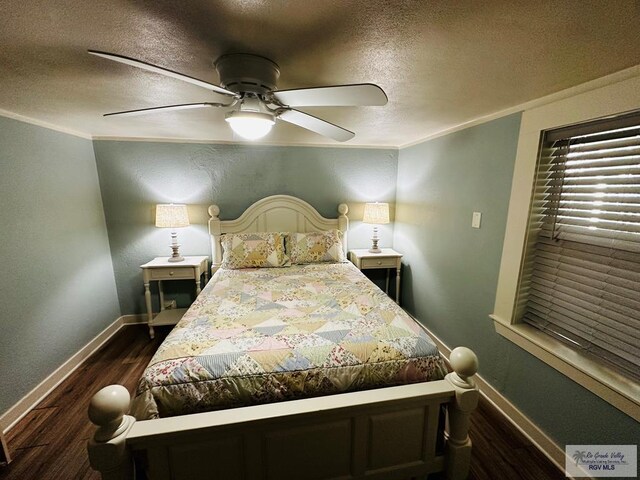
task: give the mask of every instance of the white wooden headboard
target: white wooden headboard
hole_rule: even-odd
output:
[[[339,214],[337,218],[326,218],[320,215],[315,208],[308,203],[296,197],[285,195],[274,195],[259,200],[247,208],[238,219],[221,221],[218,217],[220,210],[217,205],[211,205],[208,210],[210,216],[209,223],[209,232],[211,237],[212,253],[212,272],[218,269],[222,261],[222,248],[220,240],[221,235],[227,233],[279,232],[306,232],[323,230],[338,229],[343,233],[343,245],[346,255],[348,246],[347,238],[349,223],[347,215],[349,207],[345,204],[339,204],[337,210]]]

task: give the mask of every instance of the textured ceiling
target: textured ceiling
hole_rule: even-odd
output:
[[[212,82],[219,81],[212,62],[222,54],[242,52],[264,55],[280,65],[279,89],[366,82],[376,83],[386,91],[390,102],[384,107],[307,108],[302,110],[357,132],[350,145],[401,146],[445,129],[626,68],[640,64],[640,2],[636,0],[550,0],[460,1],[288,0],[168,1],[150,0],[3,0],[0,19],[0,109],[94,136],[135,137],[235,141],[219,109],[187,110],[142,116],[102,118],[102,113],[180,103],[221,101],[220,96],[202,88],[86,54],[89,48],[133,57]],[[280,121],[264,142],[291,144],[333,144],[337,142]]]

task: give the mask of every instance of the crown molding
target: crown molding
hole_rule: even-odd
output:
[[[390,150],[398,150],[398,146],[388,145],[382,145],[326,144],[300,143],[290,142],[286,143],[270,142],[229,141],[209,139],[172,138],[156,137],[130,137],[108,136],[92,136],[93,141],[143,142],[156,143],[184,143],[226,145],[256,147],[298,147],[321,148],[373,149]]]
[[[115,141],[169,143],[186,143],[207,144],[240,145],[260,147],[301,147],[324,148],[371,149],[400,150],[444,136],[506,116],[550,103],[582,93],[626,80],[631,78],[640,76],[640,64],[564,90],[489,114],[452,126],[404,144],[396,145],[371,145],[307,143],[293,143],[262,142],[258,143],[239,141],[225,141],[205,139],[147,137],[125,137],[102,135],[93,135],[46,122],[5,110],[0,109],[0,115],[9,118],[86,139],[98,141]]]
[[[411,142],[397,146],[400,150],[444,136],[503,117],[554,102],[586,92],[624,81],[632,78],[640,76],[640,65],[634,66],[588,82],[568,88],[552,94],[536,99],[486,115],[473,119],[426,136]]]
[[[44,128],[78,137],[89,140],[93,140],[90,134],[63,127],[47,122],[22,115],[2,109],[0,109],[0,116],[8,118]]]

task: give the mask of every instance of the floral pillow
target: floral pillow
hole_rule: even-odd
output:
[[[281,267],[290,265],[289,257],[285,254],[285,238],[288,233],[272,232],[264,233],[259,231],[258,233],[236,234],[226,234],[221,237],[221,242],[223,250],[222,268],[233,269],[264,267]]]
[[[340,263],[346,261],[342,243],[342,232],[335,230],[324,231],[301,233],[293,233],[289,235],[289,239],[287,247],[292,264],[325,263]]]

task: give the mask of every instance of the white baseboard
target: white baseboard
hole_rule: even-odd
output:
[[[8,465],[11,461],[11,456],[10,458],[8,447],[3,433],[0,429],[0,466],[4,466]]]
[[[122,327],[129,324],[146,323],[145,315],[125,315],[118,318],[76,353],[41,382],[14,405],[0,415],[0,432],[6,433],[11,428],[30,411],[75,370],[91,355],[96,351],[118,331]]]
[[[549,437],[522,412],[497,390],[487,382],[481,376],[476,374],[474,378],[482,396],[485,398],[496,408],[530,441],[552,462],[563,472],[565,471],[565,451],[559,446]],[[451,349],[429,330],[423,324],[423,327],[434,341],[447,362]]]
[[[146,314],[130,314],[128,315],[124,315],[120,317],[120,318],[125,325],[137,324],[146,324],[148,323]]]

